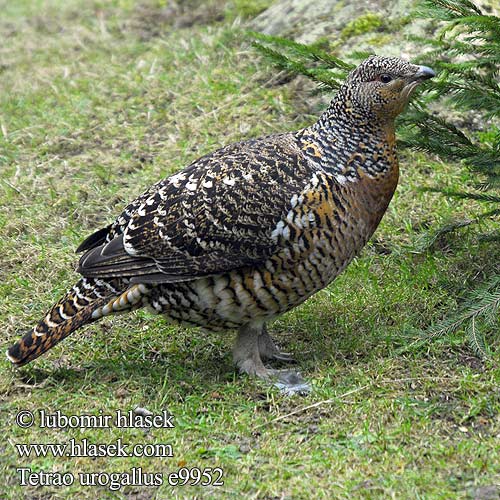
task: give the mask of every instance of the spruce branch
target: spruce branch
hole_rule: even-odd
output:
[[[500,215],[500,208],[481,213],[472,218],[450,221],[445,224],[440,226],[436,231],[424,233],[414,245],[413,250],[415,252],[420,253],[432,250],[436,243],[442,239],[442,237],[457,230],[471,225],[480,223],[484,220],[493,218]],[[435,192],[440,192],[437,188]],[[432,189],[423,189],[427,191]]]
[[[493,195],[480,193],[461,192],[457,191],[433,187],[425,187],[420,189],[423,191],[440,193],[446,196],[451,197],[462,199],[469,199],[486,202],[496,203],[500,203],[500,196]],[[486,214],[495,215],[499,212],[500,214],[500,208],[488,213]]]
[[[478,330],[477,323],[479,319],[485,318],[496,323],[498,320],[498,313],[500,309],[500,275],[495,275],[488,281],[479,287],[469,293],[458,311],[433,325],[425,332],[427,339],[439,337],[453,333],[465,324],[465,332],[469,342],[475,351],[482,357],[487,357],[489,353],[489,349],[486,344],[482,335]]]

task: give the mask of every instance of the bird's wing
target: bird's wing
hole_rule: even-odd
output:
[[[276,235],[276,228],[285,221],[294,195],[299,195],[311,176],[312,168],[299,149],[286,134],[231,145],[199,159],[184,170],[151,187],[146,193],[129,205],[104,236],[106,230],[99,231],[83,242],[78,249],[87,251],[81,258],[78,271],[86,277],[128,277],[134,282],[166,282],[185,281],[263,262],[278,250],[279,241]]]

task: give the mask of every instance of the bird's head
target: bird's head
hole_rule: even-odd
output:
[[[429,67],[416,65],[396,57],[371,56],[350,73],[341,90],[344,94],[350,112],[362,116],[374,116],[383,121],[392,120],[403,111],[413,91],[421,82],[435,76],[435,72]]]

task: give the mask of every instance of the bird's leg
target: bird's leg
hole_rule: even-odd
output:
[[[266,325],[264,324],[260,335],[258,338],[259,352],[262,359],[266,360],[275,360],[285,362],[290,362],[294,363],[295,361],[291,355],[291,354],[280,351],[269,334]]]
[[[262,324],[256,324],[248,323],[240,328],[233,350],[233,361],[240,371],[249,375],[265,379],[269,379],[269,370],[265,368],[260,355],[259,348],[259,340],[262,330]]]
[[[272,341],[267,333],[262,323],[249,323],[240,328],[233,351],[233,358],[234,362],[241,372],[246,373],[251,376],[256,376],[265,380],[270,380],[283,392],[287,394],[293,394],[298,393],[302,394],[310,392],[311,388],[299,373],[286,370],[275,370],[266,368],[263,363],[261,358],[260,345],[269,346],[268,340]],[[260,339],[262,335],[265,335],[263,340]],[[273,347],[277,350],[276,346],[272,343]]]

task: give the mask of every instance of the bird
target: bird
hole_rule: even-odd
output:
[[[214,331],[238,330],[232,353],[234,363],[240,372],[269,381],[286,393],[307,392],[311,387],[296,370],[274,369],[268,365],[274,361],[293,361],[291,355],[280,351],[268,332],[267,324],[299,305],[332,282],[360,252],[379,225],[397,186],[399,174],[395,134],[395,119],[404,109],[418,84],[435,76],[433,69],[400,58],[372,55],[349,73],[327,108],[313,124],[294,132],[278,133],[231,144],[199,158],[184,169],[156,183],[130,203],[112,223],[87,237],[75,251],[83,253],[76,268],[81,278],[47,313],[39,322],[7,350],[7,358],[19,368],[44,353],[77,329],[112,314],[144,308],[164,316],[173,323]]]

